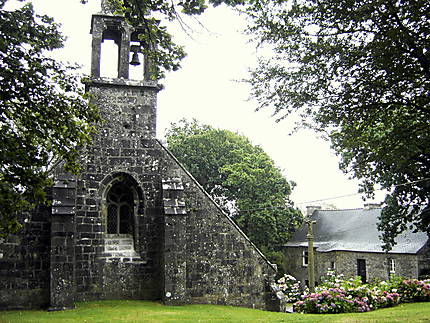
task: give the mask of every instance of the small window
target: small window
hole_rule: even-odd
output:
[[[391,258],[390,260],[389,258],[389,273],[391,274],[395,274],[396,270],[395,259]]]
[[[308,251],[303,251],[302,258],[302,264],[303,266],[307,266],[308,264]]]
[[[336,268],[335,263],[336,262],[332,261],[330,263],[330,270],[335,270]]]

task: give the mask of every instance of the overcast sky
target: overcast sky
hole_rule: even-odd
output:
[[[171,73],[161,83],[166,87],[158,95],[158,126],[157,136],[162,139],[165,130],[172,122],[176,122],[182,118],[190,119],[194,118],[209,125],[238,132],[250,138],[253,143],[260,145],[274,160],[277,166],[282,169],[287,179],[294,181],[297,185],[291,197],[297,206],[304,207],[321,203],[342,208],[355,208],[364,206],[358,191],[358,182],[350,179],[338,169],[338,159],[330,149],[330,144],[308,130],[302,130],[290,136],[293,125],[291,120],[276,123],[269,110],[255,112],[256,102],[248,100],[249,88],[246,84],[235,81],[246,77],[248,69],[255,65],[258,52],[241,32],[245,25],[243,20],[235,13],[222,6],[208,11],[198,19],[204,24],[204,29],[190,20],[194,30],[191,38],[178,28],[172,29],[176,40],[184,45],[188,55],[183,62],[181,70]],[[89,35],[91,14],[100,12],[100,0],[89,0],[88,5],[81,5],[78,0],[34,0],[34,4],[37,12],[44,13],[54,17],[57,22],[62,24],[62,31],[68,38],[64,49],[56,55],[61,59],[79,63],[83,67],[84,73],[89,73],[91,36]],[[379,202],[384,198],[381,192],[374,202]],[[14,0],[9,0],[8,6],[13,5]],[[330,199],[345,195],[349,197]]]

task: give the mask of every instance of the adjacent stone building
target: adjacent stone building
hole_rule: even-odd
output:
[[[379,237],[380,233],[377,229],[378,218],[382,209],[373,205],[368,205],[362,209],[338,210],[322,210],[318,208],[309,208],[309,218],[315,222],[313,226],[314,237],[315,275],[317,283],[321,280],[321,276],[325,275],[328,270],[335,270],[338,274],[342,274],[347,278],[352,278],[361,275],[362,281],[385,280],[392,274],[410,278],[416,278],[430,273],[430,253],[427,233],[422,232],[414,233],[408,230],[397,237],[395,246],[387,253],[382,250],[382,243]],[[303,287],[307,282],[308,278],[307,274],[308,258],[307,225],[305,224],[295,233],[290,241],[284,246],[285,262],[285,271],[300,280]]]
[[[93,38],[91,76],[86,85],[93,98],[91,102],[99,107],[104,121],[100,126],[91,146],[82,148],[81,162],[82,172],[76,176],[66,173],[61,167],[56,170],[54,187],[47,189],[53,205],[39,207],[29,215],[22,217],[23,231],[0,241],[0,309],[35,308],[45,307],[54,310],[73,308],[75,301],[106,299],[138,299],[161,300],[166,304],[180,304],[197,303],[234,305],[265,309],[270,307],[269,283],[273,280],[276,269],[171,154],[156,138],[156,103],[159,86],[151,77],[151,65],[144,55],[146,45],[137,40],[138,31],[126,24],[123,18],[105,11],[92,17],[91,32]],[[114,78],[102,77],[100,62],[103,55],[102,42],[112,40],[118,45],[118,75]],[[135,66],[139,58],[142,62],[142,80],[131,80],[129,76],[130,58]]]

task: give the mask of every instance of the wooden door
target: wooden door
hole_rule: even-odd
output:
[[[362,283],[366,283],[366,278],[367,280],[366,273],[366,260],[364,259],[357,259],[357,276],[360,276],[362,281]]]

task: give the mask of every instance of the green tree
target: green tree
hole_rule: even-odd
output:
[[[190,172],[205,189],[237,223],[253,242],[267,254],[271,260],[279,263],[279,246],[286,243],[292,231],[298,227],[302,220],[301,212],[294,208],[289,198],[291,191],[295,184],[286,180],[271,158],[259,146],[255,146],[244,136],[225,130],[215,129],[209,126],[183,120],[177,124],[172,124],[167,133],[168,148]]]
[[[87,104],[77,79],[72,73],[76,67],[66,66],[48,57],[46,53],[63,46],[63,38],[53,20],[46,16],[35,15],[30,4],[25,5],[20,9],[8,11],[3,8],[7,0],[0,0],[0,173],[0,234],[14,232],[20,228],[16,215],[31,209],[36,205],[46,201],[44,188],[51,184],[50,169],[60,161],[64,162],[66,169],[73,172],[77,172],[78,147],[88,142],[93,128],[92,124],[98,120],[98,114],[95,108]]]
[[[273,49],[273,57],[262,59],[248,81],[252,86],[252,96],[257,99],[260,108],[271,106],[280,120],[295,112],[302,116],[302,123],[326,134],[331,140],[333,149],[341,156],[341,169],[362,180],[361,191],[368,196],[373,196],[375,183],[388,191],[379,225],[387,250],[394,242],[394,237],[413,223],[416,229],[430,232],[430,66],[430,2],[425,0],[386,1],[378,0],[326,1],[307,0],[289,1],[264,1],[256,1],[248,10],[251,21],[250,30],[259,42]]]

